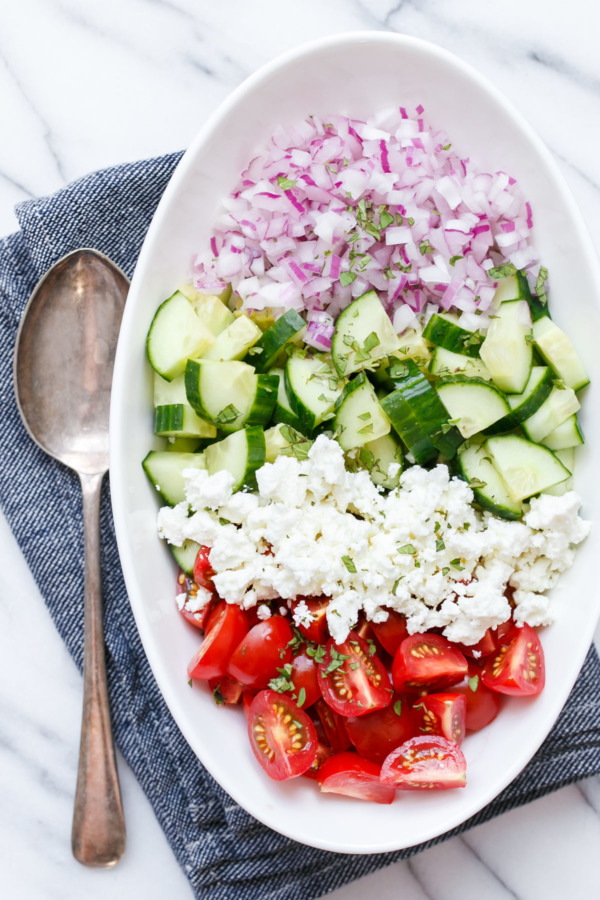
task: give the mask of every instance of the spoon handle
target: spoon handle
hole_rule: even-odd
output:
[[[75,858],[84,865],[102,867],[114,865],[121,857],[125,848],[125,826],[111,728],[106,677],[100,566],[100,529],[99,524],[100,496],[103,473],[91,475],[80,474],[83,500],[85,578],[84,633],[84,690],[79,762],[72,831],[72,848]]]

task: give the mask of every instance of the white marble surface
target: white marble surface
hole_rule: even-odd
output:
[[[204,118],[242,79],[279,52],[315,37],[362,28],[391,29],[424,37],[462,56],[501,88],[531,122],[552,151],[574,193],[598,248],[600,244],[600,62],[597,48],[600,8],[593,0],[576,0],[558,5],[541,0],[492,2],[465,0],[228,0],[213,4],[184,0],[2,0],[0,7],[0,233],[8,233],[17,227],[12,208],[17,201],[55,190],[68,181],[98,167],[185,147]],[[20,900],[137,897],[188,900],[192,895],[139,787],[121,759],[120,766],[128,828],[128,850],[122,862],[112,871],[85,870],[70,856],[70,828],[79,732],[81,681],[53,627],[35,585],[4,520],[0,517],[0,868],[3,894]],[[402,896],[403,900],[548,900],[600,896],[600,778],[565,789],[335,893],[337,900],[353,900],[369,892],[385,899]]]

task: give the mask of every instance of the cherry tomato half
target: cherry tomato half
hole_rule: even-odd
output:
[[[242,697],[243,690],[243,686],[228,674],[218,677],[209,679],[209,688],[213,693],[213,697],[217,705],[234,705],[239,703]]]
[[[359,638],[355,632],[351,632],[342,644],[337,644],[331,639],[327,644],[323,659],[319,664],[319,681],[323,697],[330,707],[343,716],[359,716],[389,705],[392,695],[392,690],[388,674],[382,662],[365,641]]]
[[[411,707],[411,703],[395,694],[389,706],[360,717],[349,717],[344,720],[346,731],[352,743],[360,755],[364,758],[381,765],[390,752],[410,738],[418,735],[419,731]]]
[[[276,615],[259,623],[249,630],[232,652],[228,668],[229,673],[243,685],[257,689],[267,688],[270,680],[278,676],[278,671],[291,661],[292,655],[290,644],[293,639],[293,634],[287,617]]]
[[[420,698],[419,702],[413,705],[413,711],[416,715],[419,731],[424,734],[440,735],[460,745],[464,739],[466,727],[466,699],[461,693],[449,693],[430,694]]]
[[[318,680],[318,669],[314,659],[307,654],[305,650],[301,650],[292,660],[291,681],[293,682],[296,701],[301,708],[305,709],[313,705],[321,696],[321,692]]]
[[[215,589],[212,579],[215,573],[209,561],[210,548],[206,546],[200,546],[195,561],[193,574],[195,582],[200,586],[214,593]]]
[[[392,679],[397,692],[413,689],[439,690],[461,681],[467,672],[468,667],[466,657],[443,636],[430,633],[408,636],[400,645],[394,657],[392,668]]]
[[[384,622],[379,623],[371,622],[371,626],[375,635],[379,642],[389,654],[393,656],[402,642],[408,635],[405,616],[394,610],[388,610],[388,619]]]
[[[287,695],[270,690],[263,690],[258,693],[251,704],[249,712],[248,731],[251,745],[256,758],[269,776],[275,780],[284,780],[301,775],[311,767],[317,755],[318,741],[314,726],[307,714],[297,707],[293,700]]]
[[[380,778],[383,783],[392,784],[399,790],[444,789],[464,787],[466,783],[466,760],[460,748],[453,742],[441,736],[422,736],[411,739],[390,753],[382,765]]]
[[[345,719],[328,706],[322,698],[315,703],[314,708],[317,713],[320,722],[324,733],[324,740],[330,746],[334,752],[340,752],[349,748],[351,743],[345,727]]]
[[[478,642],[472,645],[466,645],[459,643],[456,645],[465,656],[476,659],[485,658],[495,651],[497,647],[496,633],[493,629],[489,628]]]
[[[310,778],[314,780],[318,780],[318,772],[323,762],[327,759],[332,756],[334,751],[327,745],[319,741],[318,744],[317,753],[315,759],[309,769],[308,769],[303,773],[303,777]]]
[[[312,616],[312,620],[309,625],[299,625],[298,628],[301,634],[309,640],[319,644],[325,643],[329,636],[326,615],[329,600],[325,598],[310,598],[299,596],[292,602],[291,610],[293,614],[298,604],[303,601],[308,608]]]
[[[326,793],[330,792],[377,803],[388,804],[394,800],[395,790],[393,785],[382,783],[379,778],[380,766],[368,760],[363,759],[355,752],[345,752],[330,757],[323,762],[318,770],[316,778],[319,784],[321,792]]]
[[[466,730],[473,732],[480,730],[490,724],[497,716],[502,704],[502,697],[498,692],[491,690],[484,685],[481,675],[483,670],[475,663],[470,661],[467,675],[463,681],[457,685],[453,686],[452,691],[464,695],[466,703]]]
[[[210,616],[207,632],[198,650],[190,662],[188,668],[188,677],[206,680],[224,675],[232,652],[242,639],[248,629],[247,619],[245,613],[239,606],[221,601]]]
[[[521,626],[514,625],[502,638],[497,650],[487,659],[482,671],[482,680],[485,686],[500,693],[517,696],[529,696],[539,694],[543,689],[545,682],[545,664],[543,650],[537,634],[531,626],[525,624]]]

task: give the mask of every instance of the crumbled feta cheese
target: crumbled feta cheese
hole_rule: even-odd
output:
[[[301,600],[296,606],[293,613],[293,618],[294,624],[298,627],[302,626],[305,627],[309,627],[313,620],[313,615],[304,600]]]
[[[398,488],[384,495],[371,481],[367,471],[347,472],[343,453],[338,443],[320,434],[304,460],[283,456],[257,470],[258,493],[232,492],[233,481],[227,472],[211,476],[204,470],[185,470],[186,501],[158,513],[159,535],[177,546],[189,538],[209,547],[215,589],[221,597],[246,609],[258,605],[259,619],[271,614],[264,600],[290,601],[298,596],[328,596],[327,621],[333,639],[343,642],[362,610],[368,619],[384,621],[389,608],[405,614],[409,634],[439,628],[449,639],[471,645],[478,642],[487,629],[510,619],[511,607],[506,595],[507,584],[514,588],[515,620],[533,625],[550,623],[554,613],[545,593],[573,562],[575,546],[587,536],[590,526],[579,517],[580,498],[571,491],[560,497],[545,495],[533,500],[523,521],[505,521],[473,508],[473,493],[465,481],[451,476],[447,466],[439,465],[430,470],[412,465],[401,474]],[[309,609],[300,601],[293,616],[296,624],[308,623]]]
[[[261,620],[265,620],[271,617],[271,611],[269,607],[265,604],[261,604],[257,610],[257,617]]]

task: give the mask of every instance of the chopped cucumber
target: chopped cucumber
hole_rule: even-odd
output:
[[[437,459],[438,451],[432,442],[427,426],[420,422],[410,404],[405,398],[400,390],[395,390],[381,400],[381,406],[390,420],[392,426],[414,458],[417,465],[425,465]]]
[[[399,336],[400,347],[393,354],[400,359],[412,358],[421,367],[425,367],[431,359],[432,355],[431,350],[421,331],[417,331],[413,329],[409,329]]]
[[[479,358],[469,356],[451,351],[439,346],[434,349],[429,367],[430,374],[442,377],[448,375],[463,375],[470,378],[479,378],[487,381],[491,380],[491,376],[483,361]]]
[[[501,278],[494,296],[494,304],[496,307],[499,303],[514,300],[522,300],[528,303],[533,323],[540,317],[547,315],[547,307],[545,301],[533,296],[529,287],[526,275],[520,271]]]
[[[166,380],[170,381],[185,370],[187,360],[191,357],[202,356],[214,342],[214,337],[205,324],[199,319],[192,304],[181,292],[177,291],[160,305],[151,323],[146,342],[147,357],[153,369]]]
[[[570,339],[549,317],[545,316],[535,322],[533,328],[533,337],[536,348],[544,360],[564,383],[575,391],[579,390],[589,383],[589,379]]]
[[[484,442],[483,447],[486,455],[490,456],[493,464],[505,483],[513,500],[522,501],[566,480],[570,475],[569,471],[560,461],[552,451],[519,435],[510,434],[491,437]]]
[[[184,375],[179,375],[170,382],[165,381],[162,377],[155,373],[154,380],[154,403],[155,407],[154,424],[154,431],[157,435],[167,437],[189,437],[212,438],[216,437],[216,427],[205,419],[199,417],[187,401]]]
[[[577,419],[577,415],[573,414],[543,438],[541,442],[547,447],[555,452],[578,446],[584,443],[584,438]]]
[[[195,562],[200,546],[198,543],[190,539],[186,539],[181,546],[169,544],[169,547],[178,565],[187,575],[192,576],[194,570]]]
[[[508,393],[522,393],[530,376],[532,366],[531,325],[531,317],[527,303],[520,300],[502,302],[492,320],[480,350],[480,355],[489,370],[495,384],[502,390]]]
[[[300,343],[306,328],[306,323],[295,310],[291,309],[286,312],[268,328],[264,331],[249,352],[246,361],[254,366],[258,373],[264,373],[271,369],[289,343],[295,344]]]
[[[343,389],[344,383],[338,376],[329,357],[321,356],[306,356],[300,354],[289,357],[285,370],[285,389],[292,410],[299,420],[302,431],[309,434],[321,423],[332,416],[335,404]]]
[[[242,359],[263,334],[260,329],[246,314],[241,314],[218,335],[213,344],[203,355],[204,359],[223,361]]]
[[[255,472],[265,463],[266,454],[264,430],[259,426],[250,426],[229,435],[221,441],[211,444],[204,452],[208,472],[212,475],[219,471],[225,470],[230,472],[234,478],[234,491],[243,487],[256,488]]]
[[[222,431],[231,432],[238,430],[246,422],[255,401],[258,385],[258,378],[252,367],[241,361],[225,361],[221,362],[189,359],[187,364],[185,376],[186,393],[189,402],[197,414],[208,419]]]
[[[276,375],[264,374],[256,375],[256,393],[251,407],[245,422],[246,425],[265,425],[271,420],[275,407],[277,399],[279,380]]]
[[[483,340],[483,335],[478,332],[472,332],[458,325],[456,317],[450,315],[434,313],[429,320],[423,332],[423,337],[432,344],[446,349],[452,352],[478,358]]]
[[[360,372],[347,384],[336,402],[336,412],[333,425],[336,438],[341,447],[346,451],[362,446],[366,443],[388,434],[391,428],[389,419],[383,410],[376,396],[375,391],[364,372]]]
[[[575,458],[575,448],[571,447],[556,451],[554,451],[556,456],[572,475],[568,479],[552,487],[546,489],[544,493],[560,496],[568,491],[573,489],[573,478]]]
[[[436,383],[436,389],[450,417],[463,437],[467,438],[486,429],[491,425],[509,414],[510,408],[503,394],[492,384],[483,380],[459,376],[450,376]]]
[[[376,361],[398,350],[401,343],[393,328],[391,321],[376,292],[372,290],[353,300],[339,315],[335,325],[331,351],[334,365],[340,376],[346,376],[370,366]]]
[[[196,313],[212,334],[217,336],[229,325],[234,321],[234,314],[227,308],[226,303],[231,293],[231,285],[221,295],[203,294],[190,285],[184,285],[180,289],[192,304]]]
[[[273,418],[275,423],[287,424],[300,431],[301,425],[299,418],[293,411],[290,405],[285,385],[285,373],[283,369],[276,368],[272,368],[269,373],[278,377],[279,381],[276,404]]]
[[[522,422],[536,412],[548,397],[553,387],[554,377],[550,369],[544,366],[532,366],[530,377],[522,394],[507,394],[506,399],[510,408],[510,413],[490,426],[487,430],[488,435],[509,431],[515,428]]]
[[[194,453],[204,448],[208,442],[199,438],[171,437],[167,442],[166,450],[169,452],[175,452]]]
[[[203,453],[179,453],[167,451],[150,451],[142,462],[143,467],[146,474],[166,503],[173,506],[185,499],[183,471],[188,468],[206,469],[207,465]]]
[[[398,485],[403,468],[403,456],[401,447],[394,435],[390,433],[367,443],[353,451],[351,457],[361,468],[365,468],[369,471],[372,481],[377,485],[389,490],[395,489]],[[390,475],[390,466],[394,467]]]
[[[286,424],[280,423],[265,431],[266,462],[274,462],[277,457],[281,455],[294,456],[299,459],[306,459],[313,442],[292,427]]]
[[[559,387],[554,385],[547,398],[534,414],[521,422],[523,430],[529,439],[536,442],[540,442],[551,432],[579,410],[580,404],[574,391],[568,387]]]
[[[482,509],[486,509],[503,518],[510,519],[519,519],[522,513],[522,503],[512,498],[505,483],[480,442],[476,440],[467,442],[458,450],[457,457],[458,468],[461,475],[470,485],[476,502]]]

